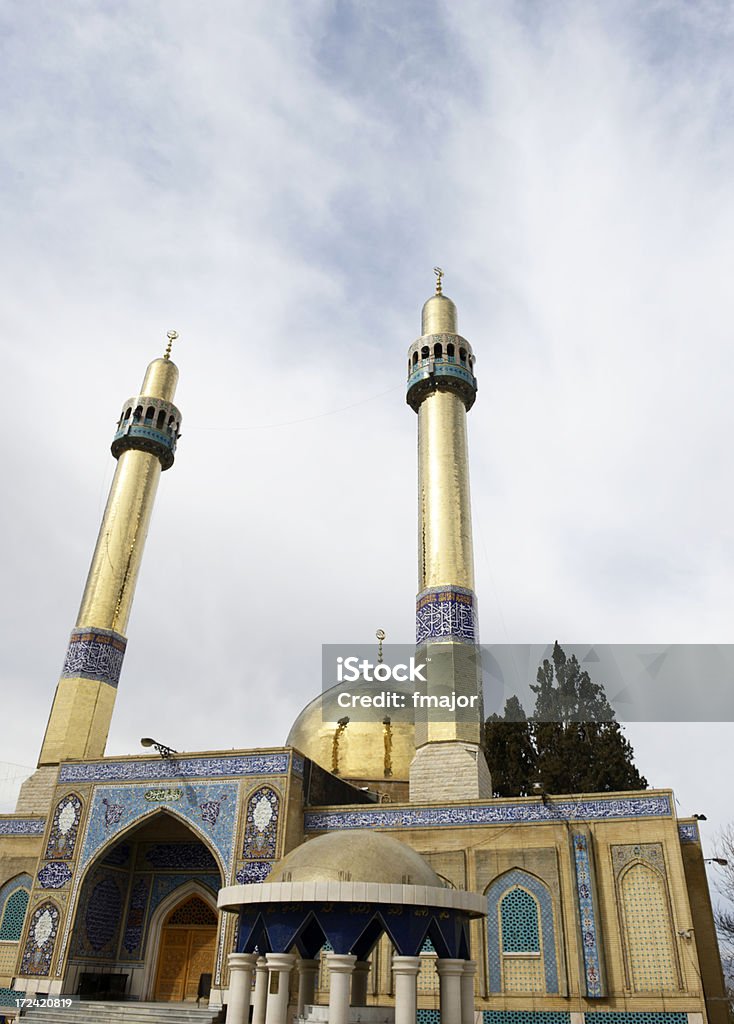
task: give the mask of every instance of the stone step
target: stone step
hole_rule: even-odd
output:
[[[197,1008],[195,1004],[173,1003],[82,1001],[74,1001],[70,1007],[32,1007],[25,1010],[23,1019],[40,1024],[215,1024],[220,1018],[220,1011],[207,1008]]]

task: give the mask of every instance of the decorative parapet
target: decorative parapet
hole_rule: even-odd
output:
[[[668,817],[672,815],[671,799],[667,793],[647,796],[613,797],[590,800],[553,800],[553,806],[544,804],[542,800],[512,803],[501,801],[453,806],[403,807],[386,808],[382,805],[363,809],[306,811],[304,815],[305,832],[315,832],[370,828],[426,828],[516,824],[542,824],[563,822]]]
[[[135,781],[151,781],[164,780],[174,782],[183,778],[215,778],[287,774],[291,765],[291,755],[287,752],[275,753],[192,757],[176,756],[165,759],[149,759],[118,761],[109,760],[86,763],[65,763],[60,767],[59,783]],[[294,755],[293,768],[302,770],[302,757]]]
[[[42,818],[19,818],[9,815],[2,815],[0,818],[0,836],[44,836],[46,824],[46,819]]]

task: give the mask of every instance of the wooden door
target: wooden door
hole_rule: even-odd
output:
[[[158,1001],[196,1001],[200,975],[213,972],[216,947],[216,914],[198,897],[194,896],[172,912],[162,930],[154,999]]]
[[[213,973],[213,966],[216,944],[216,928],[171,926],[163,929],[160,948],[158,971],[154,997],[156,1001],[173,1001],[196,1000],[200,976],[204,973]]]

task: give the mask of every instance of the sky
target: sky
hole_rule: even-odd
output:
[[[34,766],[114,469],[109,446],[120,411],[175,328],[182,434],[175,466],[162,477],[128,633],[129,641],[107,753],[140,753],[139,737],[150,734],[180,751],[280,746],[298,712],[319,690],[322,643],[370,643],[379,626],[392,642],[411,643],[416,585],[416,418],[404,401],[405,362],[439,263],[475,356],[480,395],[469,419],[477,588],[484,643],[725,644],[732,641],[734,582],[731,275],[734,264],[734,64],[734,12],[727,2],[481,2],[477,0],[214,2],[0,2],[0,213],[2,432],[0,681],[5,722],[0,793],[10,810],[18,780]],[[705,813],[706,851],[734,814],[729,782],[734,725],[721,722],[628,725],[639,768],[653,786],[674,788],[680,814]],[[704,694],[707,680],[693,671],[690,687]]]

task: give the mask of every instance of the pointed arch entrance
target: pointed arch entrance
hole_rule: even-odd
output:
[[[178,815],[161,810],[141,821],[104,846],[88,866],[80,888],[70,939],[64,991],[83,995],[85,991],[97,993],[94,998],[130,998],[136,1000],[182,1001],[196,999],[200,974],[215,974],[225,936],[215,900],[223,881],[221,865],[214,849]],[[188,914],[190,929],[187,934],[184,977],[177,982],[158,985],[161,954],[167,947],[169,960],[176,936],[180,943]],[[178,911],[184,916],[169,922]],[[160,945],[167,934],[168,947]],[[168,926],[178,931],[164,932]]]
[[[154,994],[155,1001],[194,1001],[199,993],[200,979],[208,974],[211,981],[215,959],[218,917],[215,908],[199,893],[191,893],[182,897],[174,908],[167,913],[161,929]]]

